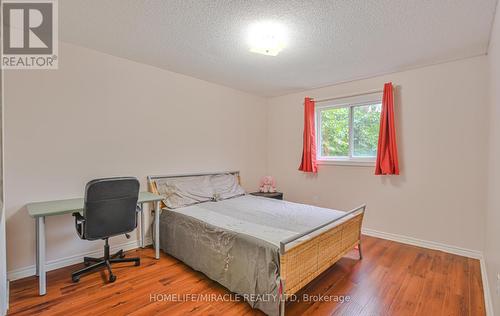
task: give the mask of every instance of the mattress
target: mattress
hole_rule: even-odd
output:
[[[194,269],[202,272],[231,291],[241,295],[252,307],[260,309],[269,315],[279,315],[279,249],[280,241],[306,231],[342,216],[345,212],[296,203],[246,195],[240,197],[214,202],[207,202],[185,207],[163,211],[160,218],[160,245],[162,250],[179,259]]]

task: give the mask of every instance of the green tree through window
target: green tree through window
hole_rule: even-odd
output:
[[[380,102],[375,102],[371,103],[357,104],[337,107],[327,107],[319,108],[317,117],[319,125],[320,141],[319,156],[327,158],[343,158],[341,159],[371,158],[375,157],[377,153],[379,130],[381,106]]]
[[[322,137],[321,152],[321,156],[333,156],[337,157],[349,155],[349,108],[332,108],[321,111],[321,131]]]
[[[375,104],[373,105],[359,106],[353,107],[353,157],[375,157],[377,152],[379,132],[381,104]]]

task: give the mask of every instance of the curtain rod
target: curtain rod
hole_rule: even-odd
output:
[[[315,100],[315,98],[312,98],[316,103],[321,102],[329,101],[339,99],[358,96],[371,94],[378,93],[382,93],[383,91],[383,89],[379,89],[375,90],[371,90],[359,93],[352,94],[339,96],[328,98],[323,99]]]

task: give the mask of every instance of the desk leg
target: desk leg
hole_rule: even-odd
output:
[[[145,246],[144,238],[145,232],[144,213],[143,203],[141,203],[139,204],[140,212],[140,245],[139,243],[140,248],[144,248]]]
[[[160,201],[156,201],[155,204],[154,208],[155,216],[155,227],[154,225],[155,233],[155,258],[158,259],[160,258],[160,236],[159,238],[160,231],[159,226],[160,228],[160,222],[159,224],[160,218]]]
[[[35,218],[35,234],[36,242],[35,240],[36,256],[36,276],[39,276],[39,263],[40,265],[39,258],[39,223],[38,218]]]
[[[41,216],[42,217],[37,217],[37,255],[39,283],[39,295],[46,295],[46,287],[45,254],[45,245],[46,241],[45,236],[45,217]]]

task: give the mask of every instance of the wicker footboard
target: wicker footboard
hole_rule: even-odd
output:
[[[362,206],[349,212],[345,215],[337,220],[329,224],[335,226],[321,233],[286,250],[282,243],[280,258],[280,276],[282,284],[282,314],[284,311],[284,300],[291,295],[295,294],[302,288],[330,267],[348,252],[360,243],[361,227],[364,214],[365,206]],[[316,230],[323,228],[319,226]],[[296,236],[297,240],[301,236]],[[284,243],[289,243],[292,241],[287,241]]]

